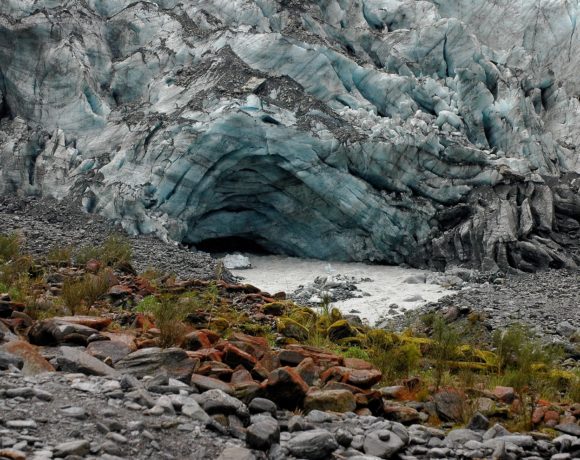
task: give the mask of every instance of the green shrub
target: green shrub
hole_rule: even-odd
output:
[[[81,279],[73,280],[75,279],[64,280],[62,291],[62,298],[64,303],[72,315],[83,313],[87,313],[91,306],[102,296],[107,293],[110,286],[108,273],[105,270],[96,275],[86,274]]]
[[[17,234],[13,233],[8,235],[2,234],[0,236],[0,263],[5,263],[13,259],[19,255],[20,251],[20,245],[21,243],[20,238]]]
[[[158,298],[152,296],[148,296],[141,301],[136,307],[136,311],[153,315],[156,326],[160,331],[160,346],[165,348],[178,345],[182,342],[186,329],[184,321],[187,316],[192,310],[192,303],[180,301],[170,296],[162,296]]]
[[[132,250],[130,242],[124,236],[118,235],[110,235],[102,245],[93,247],[89,246],[85,246],[78,250],[75,256],[77,263],[81,264],[85,264],[90,260],[97,260],[107,266],[116,267],[121,265],[130,263],[132,256]]]
[[[437,389],[440,387],[445,372],[448,368],[448,362],[454,360],[457,356],[457,349],[460,343],[459,334],[454,327],[446,323],[442,317],[438,316],[434,319],[433,326],[433,332],[432,336],[433,342],[429,350],[429,354],[434,363],[434,369],[435,385]]]

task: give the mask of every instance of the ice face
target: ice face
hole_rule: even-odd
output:
[[[464,264],[492,270],[514,267],[527,270],[551,266],[573,266],[577,261],[561,247],[580,225],[579,183],[572,181],[580,169],[577,147],[580,136],[580,86],[576,70],[580,60],[576,18],[580,7],[577,2],[544,0],[538,2],[367,0],[319,0],[308,2],[263,0],[201,0],[138,2],[118,0],[7,0],[0,5],[0,193],[42,193],[63,199],[79,195],[88,211],[102,213],[122,223],[130,232],[150,232],[194,245],[209,239],[236,237],[253,240],[269,251],[315,258],[429,265]]]

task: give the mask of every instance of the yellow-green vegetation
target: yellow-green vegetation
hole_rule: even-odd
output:
[[[96,246],[86,246],[79,249],[74,255],[76,262],[80,264],[84,264],[91,260],[97,260],[106,266],[117,267],[131,262],[132,254],[132,249],[129,241],[124,237],[120,235],[111,235],[106,239],[102,245]]]
[[[187,315],[190,311],[186,302],[180,302],[176,299],[170,296],[165,295],[158,298],[154,296],[149,296],[143,299],[136,307],[136,311],[152,315],[156,325],[160,331],[160,346],[165,347],[170,347],[178,345],[182,341],[186,328],[184,321]]]
[[[19,255],[20,249],[20,239],[17,234],[13,233],[8,235],[0,235],[0,263],[5,263],[13,259]]]
[[[107,293],[110,286],[111,273],[107,270],[101,270],[97,275],[87,274],[78,279],[68,279],[63,283],[62,292],[62,300],[72,315],[79,314],[90,314],[90,309],[99,298]]]

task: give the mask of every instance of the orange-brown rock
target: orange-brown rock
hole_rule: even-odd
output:
[[[496,386],[492,392],[493,396],[500,401],[509,404],[513,402],[515,398],[515,392],[512,387]]]
[[[421,417],[418,411],[414,408],[399,404],[391,403],[386,403],[383,408],[384,416],[386,419],[395,421],[400,423],[409,425],[415,423],[421,422]]]
[[[356,394],[364,392],[365,390],[355,386],[347,384],[348,383],[333,381],[331,381],[324,385],[323,390],[347,390],[354,394]]]
[[[200,329],[199,331],[205,334],[206,336],[209,340],[212,345],[215,345],[221,338],[220,334],[214,331],[207,329]]]
[[[246,368],[239,364],[234,370],[231,376],[230,382],[234,385],[236,384],[251,383],[255,383],[254,379],[253,379],[251,374]]]
[[[196,374],[217,378],[221,380],[228,381],[232,375],[233,371],[228,365],[222,362],[216,361],[204,361],[196,371]]]
[[[213,361],[222,361],[223,353],[215,348],[205,348],[207,349],[202,349],[195,351],[187,351],[188,356],[199,359],[201,361],[206,361],[210,360]]]
[[[62,317],[56,317],[52,318],[53,320],[60,321],[72,324],[76,324],[92,328],[100,331],[108,327],[112,322],[111,318],[92,316],[64,316]]]
[[[313,359],[308,357],[302,360],[300,364],[296,368],[296,370],[302,378],[308,385],[312,386],[319,379],[321,371],[319,367],[315,364]]]
[[[347,383],[364,389],[370,388],[381,380],[382,374],[379,370],[375,369],[365,370],[350,369],[342,366],[334,366],[322,373],[320,377],[322,382],[327,382],[332,380],[335,381]]]
[[[41,355],[36,347],[24,341],[12,341],[0,347],[3,350],[19,357],[24,361],[22,372],[26,375],[34,375],[46,372],[54,372],[55,370],[53,366]]]
[[[308,386],[296,371],[296,370],[290,367],[281,367],[271,372],[262,387],[266,398],[276,402],[279,407],[291,410],[302,407],[304,400],[309,388]]]
[[[257,364],[257,359],[252,355],[229,343],[223,348],[223,356],[222,360],[226,363],[232,367],[237,367],[235,366],[241,365],[245,367],[250,370]]]
[[[191,384],[198,388],[199,390],[203,392],[208,390],[217,389],[221,390],[228,394],[233,394],[233,388],[230,384],[218,379],[196,374],[191,375]]]
[[[138,349],[143,349],[155,347],[159,346],[159,340],[156,338],[147,338],[143,339],[137,339],[136,341],[136,345]]]
[[[355,398],[351,392],[347,390],[326,390],[322,391],[318,390],[316,391],[312,391],[307,394],[304,401],[304,409],[307,411],[316,410],[338,412],[342,413],[347,412],[351,412],[355,410],[356,406]]]
[[[345,358],[344,361],[344,367],[351,368],[349,369],[364,370],[368,370],[375,369],[375,367],[370,363],[364,360],[356,358]]]
[[[333,366],[342,366],[344,363],[344,358],[333,354],[323,349],[304,345],[294,344],[288,344],[282,352],[287,351],[295,352],[303,358],[309,357],[313,359],[316,364],[324,368],[327,368]],[[291,358],[296,366],[300,361],[296,362],[297,358]],[[279,355],[281,362],[284,362],[283,358]]]
[[[207,348],[211,348],[212,344],[206,333],[199,331],[193,331],[185,335],[182,342],[181,346],[187,350],[195,351],[200,349]]]
[[[109,296],[117,298],[129,296],[133,294],[133,290],[128,286],[119,284],[119,285],[112,286],[108,291],[107,293]]]
[[[102,266],[101,262],[95,259],[90,259],[85,265],[85,269],[87,272],[95,274],[98,273]]]
[[[102,334],[104,336],[110,338],[111,341],[115,341],[120,342],[126,345],[132,352],[137,350],[137,348],[135,336],[127,333],[120,333],[103,331]]]

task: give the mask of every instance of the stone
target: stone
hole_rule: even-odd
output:
[[[514,401],[515,397],[515,390],[511,387],[497,386],[493,389],[492,393],[498,400],[505,403],[510,404]]]
[[[376,369],[351,369],[341,366],[334,366],[323,372],[320,377],[323,382],[327,382],[331,380],[342,382],[361,388],[366,389],[370,388],[382,379],[382,373]]]
[[[471,430],[479,430],[484,431],[488,429],[490,424],[489,419],[482,414],[477,411],[471,418],[466,427]]]
[[[462,420],[464,411],[464,398],[456,392],[448,391],[443,391],[436,394],[433,399],[435,404],[436,410],[439,416],[446,421],[458,422]]]
[[[76,315],[74,316],[55,317],[51,320],[58,322],[62,322],[70,324],[74,324],[83,326],[99,331],[105,329],[112,323],[112,319],[104,317]]]
[[[61,443],[56,446],[54,450],[54,455],[58,457],[77,456],[83,456],[88,454],[90,449],[90,445],[88,441],[84,440],[79,440],[75,441],[72,441]]]
[[[378,430],[370,433],[365,436],[363,448],[366,454],[381,458],[390,458],[404,447],[405,444],[398,435],[393,432],[386,430]]]
[[[228,383],[218,379],[197,374],[193,374],[191,377],[190,383],[196,387],[202,392],[210,390],[217,389],[222,391],[228,394],[233,394],[233,390],[232,386]]]
[[[240,254],[227,254],[223,259],[224,267],[230,270],[241,269],[251,269],[252,265],[249,258]]]
[[[194,420],[202,422],[208,422],[209,417],[205,411],[201,407],[198,402],[190,398],[182,405],[181,410],[182,414]]]
[[[30,376],[55,371],[54,367],[41,355],[36,347],[26,342],[18,340],[14,340],[5,344],[0,347],[0,350],[9,354],[23,361],[23,364],[21,368],[23,373]]]
[[[28,338],[30,342],[35,345],[48,346],[52,346],[67,343],[87,346],[89,337],[98,336],[99,332],[95,329],[78,323],[55,319],[46,319],[48,320],[37,321],[28,332]]]
[[[339,446],[332,434],[325,430],[321,429],[306,431],[295,436],[288,442],[287,447],[291,454],[298,458],[313,460],[322,460],[330,458],[332,454]]]
[[[277,409],[276,404],[272,401],[268,399],[258,397],[253,399],[248,406],[250,413],[254,414],[265,413],[269,413],[272,417],[276,417]]]
[[[154,347],[139,350],[132,353],[115,363],[115,368],[123,373],[128,373],[139,378],[149,375],[153,375],[161,369],[165,370],[170,377],[188,383],[194,370],[198,364],[197,360],[190,358],[184,350],[176,348],[163,349]]]
[[[482,441],[483,438],[481,434],[471,429],[455,429],[450,431],[447,435],[445,439],[446,444],[451,447],[464,445],[467,441]]]
[[[6,370],[13,366],[19,369],[22,369],[24,365],[24,362],[22,358],[16,355],[7,352],[0,349],[0,370]]]
[[[313,391],[308,393],[304,401],[304,409],[307,411],[317,410],[338,412],[342,413],[347,412],[353,412],[356,408],[356,404],[354,396],[349,390],[327,390],[325,391]]]
[[[555,430],[559,431],[565,434],[567,434],[573,436],[580,437],[580,426],[576,423],[568,423],[566,424],[561,424],[554,426]]]
[[[224,449],[220,455],[216,460],[256,460],[256,456],[249,450],[245,448],[241,447],[229,447]]]
[[[188,350],[198,350],[204,348],[211,348],[212,344],[211,342],[205,333],[201,331],[193,331],[185,335],[182,343],[182,347]]]
[[[277,323],[277,328],[278,332],[286,337],[295,339],[299,341],[306,341],[308,337],[308,330],[302,325],[290,318],[286,317],[279,317]]]
[[[292,410],[298,407],[302,407],[309,387],[295,370],[290,367],[281,367],[271,372],[263,386],[263,390],[266,398],[272,400],[280,407]]]
[[[72,373],[79,372],[89,375],[95,375],[115,377],[119,375],[117,371],[104,363],[100,360],[77,348],[62,346],[58,348],[60,354],[57,358],[57,362],[60,370],[63,371]]]
[[[233,368],[239,365],[241,365],[250,370],[256,365],[257,359],[250,354],[243,351],[237,347],[229,343],[224,346],[223,351],[223,361],[227,364]]]
[[[346,319],[342,319],[335,322],[328,327],[327,332],[328,337],[330,340],[335,342],[341,339],[352,337],[359,335],[359,333]]]
[[[275,419],[270,418],[269,420],[263,420],[252,424],[247,428],[246,435],[246,440],[248,447],[260,450],[268,450],[274,443],[278,443],[280,440],[280,429],[278,423]]]
[[[198,402],[203,409],[210,415],[219,414],[232,415],[236,415],[245,423],[250,420],[250,415],[246,405],[239,400],[218,389],[213,389],[207,391],[198,397]]]
[[[415,409],[411,407],[402,405],[391,404],[385,403],[383,407],[384,417],[389,420],[393,420],[401,423],[407,425],[420,422],[421,420],[421,416],[419,412]]]
[[[110,358],[113,364],[124,358],[132,352],[131,348],[123,342],[112,340],[105,341],[98,341],[89,343],[86,350],[87,353],[104,362],[108,358]]]

